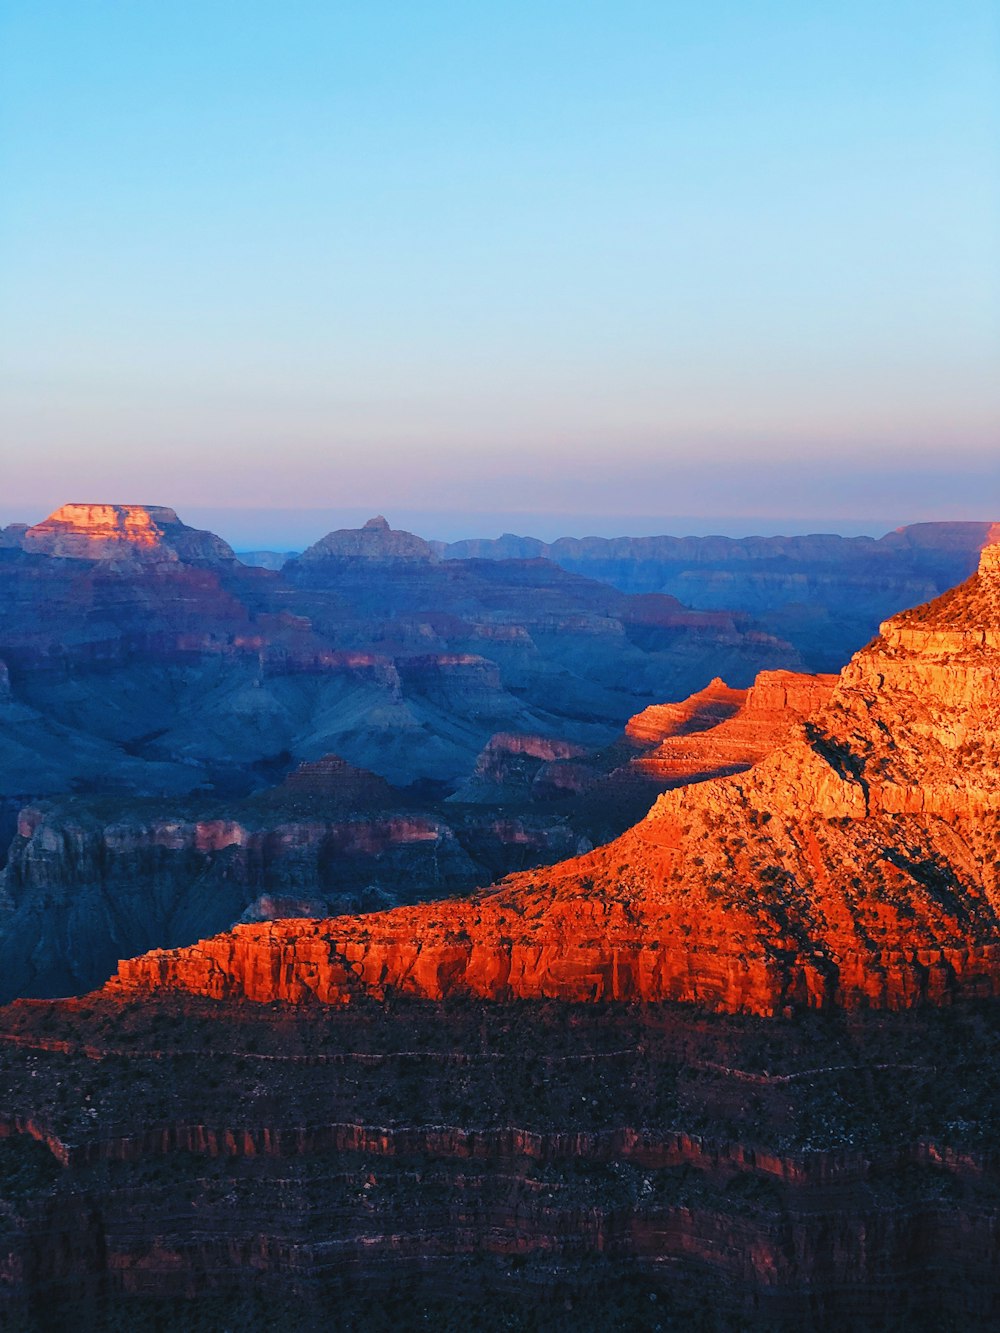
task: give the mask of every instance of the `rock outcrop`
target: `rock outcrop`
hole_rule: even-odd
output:
[[[64,505],[40,523],[26,529],[19,544],[26,552],[78,560],[172,562],[214,562],[235,560],[234,552],[222,539],[209,532],[191,528],[182,523],[173,509],[163,506],[71,503]]]
[[[972,579],[936,601],[886,622],[879,637],[846,667],[825,709],[796,727],[786,743],[749,772],[665,793],[645,820],[612,844],[546,871],[513,878],[470,902],[440,903],[349,920],[290,922],[243,928],[182,951],[159,951],[122,963],[108,993],[126,997],[164,989],[222,998],[343,1004],[360,994],[384,995],[397,991],[433,999],[452,996],[683,1001],[718,1009],[776,1015],[791,1007],[907,1007],[921,1002],[1000,994],[999,788],[1000,722],[994,686],[1000,670],[1000,558],[990,547]]]
[[[540,787],[558,787],[561,773],[567,775],[566,788],[581,790],[580,782],[587,784],[596,780],[597,773],[586,773],[580,778],[581,768],[572,762],[586,757],[589,752],[583,747],[548,737],[520,733],[498,732],[489,741],[478,758],[472,774],[450,799],[455,802],[494,804],[530,801]],[[575,773],[579,780],[572,781]]]
[[[661,744],[670,738],[700,732],[717,726],[737,713],[746,701],[747,689],[733,689],[716,676],[705,688],[678,702],[652,705],[630,719],[625,729],[626,737],[641,747]]]
[[[838,677],[779,671],[760,673],[747,691],[730,690],[720,681],[714,681],[706,690],[681,704],[654,706],[632,720],[625,731],[631,740],[648,742],[662,727],[662,738],[655,748],[630,761],[636,771],[671,786],[742,772],[756,764],[788,739],[796,725],[825,707],[837,683]]]
[[[341,529],[331,532],[289,562],[289,573],[306,572],[308,567],[324,563],[361,560],[381,564],[420,562],[436,562],[438,558],[430,544],[414,534],[403,530],[393,530],[386,519],[380,515],[367,521],[361,529]]]

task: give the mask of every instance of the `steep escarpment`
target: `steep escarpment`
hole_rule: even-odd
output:
[[[0,811],[0,830],[11,834],[6,862],[0,869],[0,998],[79,994],[103,983],[114,971],[120,956],[163,945],[186,945],[204,935],[229,929],[235,922],[371,911],[463,892],[519,869],[560,860],[580,849],[581,835],[572,814],[521,809],[499,812],[485,805],[466,809],[420,802],[333,758],[301,767],[283,786],[251,800],[223,806],[126,801],[42,803]]]
[[[348,920],[275,923],[241,929],[183,951],[159,951],[123,963],[109,993],[128,996],[165,988],[222,998],[343,1004],[359,994],[407,993],[435,999],[448,996],[685,1001],[720,1009],[772,1014],[794,1007],[905,1007],[921,1002],[1000,994],[1000,856],[1000,791],[996,785],[1000,729],[995,683],[1000,666],[1000,559],[990,546],[971,581],[940,599],[886,623],[879,638],[846,667],[825,708],[795,728],[785,744],[747,773],[690,786],[661,796],[647,818],[614,843],[545,871],[515,877],[470,902],[448,902]]]

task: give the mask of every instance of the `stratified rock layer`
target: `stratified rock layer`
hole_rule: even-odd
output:
[[[158,951],[122,964],[111,991],[122,996],[165,987],[218,998],[346,1003],[356,994],[399,991],[434,999],[451,996],[690,1001],[718,1009],[774,1014],[792,1005],[906,1007],[918,1002],[1000,994],[999,872],[1000,868],[1000,712],[995,685],[1000,669],[1000,552],[987,547],[974,577],[936,601],[886,622],[878,639],[851,660],[825,709],[796,728],[785,745],[746,774],[665,793],[644,821],[610,845],[547,870],[518,876],[471,901],[440,903],[353,919],[287,922],[242,928],[185,950]]]
[[[101,1000],[14,1004],[0,1013],[0,1327],[26,1333],[97,1329],[266,1333],[471,1328],[487,1333],[678,1329],[780,1332],[996,1328],[1000,1297],[1000,1005],[852,1016],[834,1023],[815,1013],[784,1024],[677,1007],[365,1003],[338,1011],[213,1003],[172,992],[124,1006]]]
[[[632,761],[632,766],[640,773],[675,786],[709,777],[718,777],[747,770],[791,737],[794,727],[827,705],[839,677],[780,671],[761,672],[748,691],[731,690],[718,680],[683,704],[652,706],[630,722],[625,733],[636,742],[652,739],[657,727],[662,727],[662,738],[654,750]]]

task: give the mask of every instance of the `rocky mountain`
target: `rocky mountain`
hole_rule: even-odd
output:
[[[109,993],[142,995],[163,988],[216,998],[344,1004],[359,994],[444,998],[681,1001],[721,1010],[776,1014],[800,1008],[905,1007],[925,1001],[1000,994],[1000,859],[1000,796],[996,781],[1000,727],[995,685],[1000,669],[1000,541],[983,549],[976,575],[940,598],[885,622],[878,639],[852,659],[821,712],[796,725],[782,745],[747,773],[687,786],[661,795],[646,819],[609,845],[550,869],[518,875],[474,899],[407,908],[373,916],[248,926],[185,950],[161,950],[123,963]]]

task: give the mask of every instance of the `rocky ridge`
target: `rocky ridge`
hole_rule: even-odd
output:
[[[566,537],[550,543],[509,534],[495,540],[472,540],[436,546],[443,559],[547,558],[569,571],[605,581],[632,594],[663,593],[674,595],[686,605],[702,609],[733,608],[749,613],[771,632],[793,643],[810,671],[835,671],[874,634],[880,621],[910,605],[932,598],[972,574],[991,527],[987,522],[916,523],[879,537],[843,537],[833,534],[739,538],[654,536],[637,538]]]
[[[828,701],[839,679],[835,676],[777,671],[761,672],[747,691],[731,690],[718,680],[683,704],[653,706],[630,721],[625,733],[634,740],[651,739],[663,728],[659,745],[631,761],[633,770],[671,786],[741,772],[753,766],[789,738],[796,724],[820,711]]]
[[[100,984],[113,972],[121,954],[166,945],[183,946],[234,923],[374,910],[469,891],[520,869],[551,864],[612,838],[640,818],[662,790],[751,763],[746,742],[740,751],[711,739],[729,724],[709,725],[721,712],[709,700],[745,694],[716,683],[683,704],[664,706],[655,727],[646,715],[638,726],[647,740],[631,736],[597,753],[548,737],[498,732],[486,746],[472,776],[452,797],[402,790],[332,754],[299,765],[279,784],[240,801],[182,798],[169,802],[118,796],[40,801],[0,808],[7,864],[0,863],[0,998],[80,993]],[[647,769],[642,756],[675,731],[678,743],[702,742],[697,765],[686,750]],[[756,751],[777,743],[797,715],[771,712],[755,739]],[[811,688],[784,683],[780,697],[799,697]],[[709,728],[692,736],[683,734],[696,724]],[[21,717],[18,732],[26,740],[27,723]],[[107,755],[97,752],[92,761],[108,763]]]

